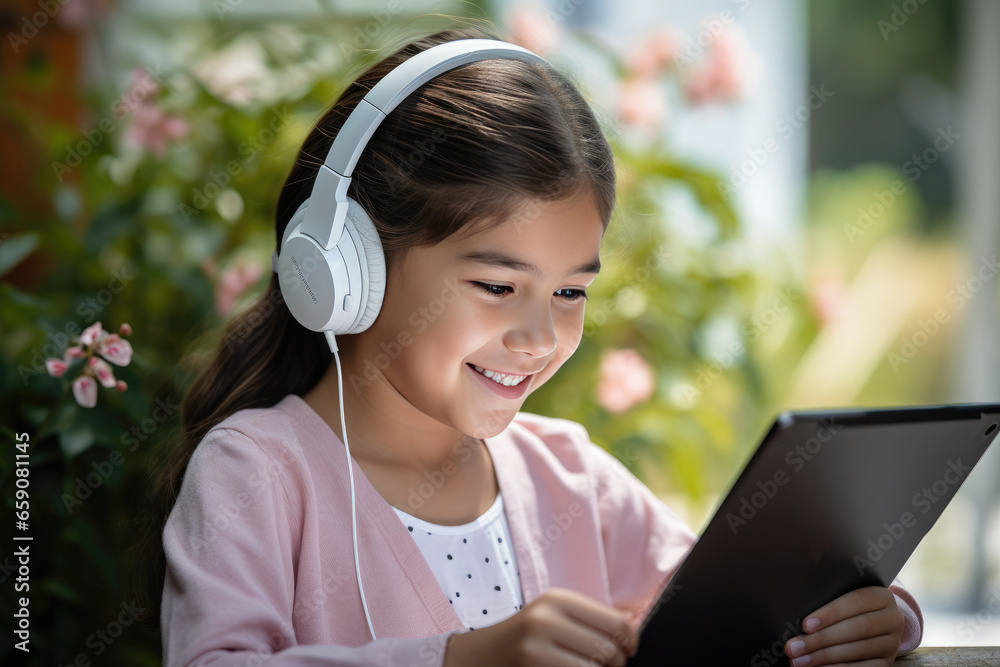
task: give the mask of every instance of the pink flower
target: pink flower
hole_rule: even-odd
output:
[[[674,62],[681,49],[682,39],[677,28],[670,26],[660,26],[647,35],[626,58],[625,63],[630,75],[640,77],[652,77],[659,74]]]
[[[57,20],[61,27],[73,30],[81,30],[87,28],[89,23],[94,20],[103,20],[109,17],[112,9],[110,0],[64,0],[64,4],[57,14]]]
[[[192,70],[194,75],[212,95],[234,106],[245,106],[268,101],[277,101],[278,85],[275,79],[284,75],[280,71],[271,69],[268,64],[271,57],[258,39],[237,39],[221,50],[216,50],[193,65]]]
[[[821,327],[829,324],[836,320],[842,313],[848,302],[847,289],[840,271],[836,269],[819,269],[810,286],[808,297],[809,306]]]
[[[648,133],[652,133],[661,128],[665,117],[665,106],[663,92],[655,80],[647,77],[630,77],[623,82],[619,94],[617,112],[619,118],[624,122]]]
[[[95,407],[97,397],[97,380],[106,387],[115,388],[119,391],[124,391],[128,388],[125,382],[114,377],[109,361],[119,366],[129,365],[133,351],[131,345],[118,334],[109,334],[97,321],[82,332],[77,344],[64,350],[64,359],[46,359],[46,370],[54,377],[62,377],[67,369],[72,358],[86,358],[81,374],[72,383],[74,396],[79,404],[84,407]],[[131,334],[132,330],[128,324],[121,324],[120,332]]]
[[[120,326],[119,333],[122,336],[128,336],[132,334],[132,329],[130,325],[126,323],[122,323]]]
[[[61,377],[65,371],[68,365],[65,361],[53,358],[50,358],[45,361],[47,372],[54,377]]]
[[[560,40],[561,35],[557,25],[542,9],[534,5],[522,5],[515,8],[509,16],[507,41],[523,47],[538,55],[543,55],[554,47]]]
[[[232,309],[239,297],[260,278],[262,271],[260,266],[240,260],[235,266],[224,271],[216,286],[215,296],[217,312],[223,316],[227,315]],[[212,272],[214,273],[214,264],[209,263]]]
[[[122,97],[121,107],[125,110],[126,115],[131,113],[140,106],[150,102],[159,91],[159,85],[144,67],[137,66],[132,69],[132,77],[128,88]]]
[[[733,101],[742,98],[746,93],[756,73],[757,65],[756,56],[750,48],[744,33],[737,25],[728,24],[716,35],[708,47],[706,62],[690,71],[683,82],[685,91],[689,99],[696,104],[714,101]]]
[[[596,390],[596,401],[611,413],[623,413],[638,404],[649,399],[654,389],[654,376],[651,366],[633,349],[622,349],[618,350],[607,350],[602,353],[600,364],[600,376]]]
[[[88,361],[92,371],[104,387],[112,387],[116,386],[116,380],[113,375],[112,369],[108,363],[99,357],[93,356]]]
[[[142,104],[134,111],[132,123],[125,132],[124,139],[127,144],[148,149],[161,158],[165,154],[168,140],[181,138],[187,135],[188,127],[186,121],[179,116],[166,114],[158,107],[151,104]]]
[[[101,339],[101,335],[103,330],[100,321],[97,321],[83,331],[79,339],[81,344],[88,347],[93,345]]]
[[[96,406],[97,394],[97,384],[93,377],[89,375],[82,375],[73,381],[72,387],[74,396],[79,405],[90,408]]]
[[[127,108],[132,112],[132,122],[126,129],[123,140],[126,144],[148,149],[155,153],[158,157],[162,157],[165,153],[168,140],[181,138],[187,135],[188,129],[187,122],[179,116],[165,113],[155,102],[155,96],[159,89],[158,83],[141,67],[133,69],[133,77],[129,89],[123,97]]]
[[[125,366],[129,364],[133,351],[129,342],[123,339],[117,334],[109,334],[101,341],[97,352],[107,360],[119,366]]]

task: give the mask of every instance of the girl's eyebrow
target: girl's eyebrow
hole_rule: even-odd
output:
[[[538,267],[530,263],[517,259],[498,251],[487,250],[489,251],[477,251],[469,252],[459,256],[459,260],[472,261],[529,273],[538,278],[542,278],[544,274]],[[601,267],[599,257],[571,269],[569,275],[580,273],[598,273]]]

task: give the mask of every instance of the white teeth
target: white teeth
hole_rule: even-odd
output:
[[[497,382],[506,386],[513,386],[518,384],[528,376],[506,375],[502,373],[495,372],[475,365],[473,365],[476,371]]]

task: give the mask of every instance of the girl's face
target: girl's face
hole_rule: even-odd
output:
[[[370,380],[385,381],[405,399],[404,411],[418,429],[434,429],[428,418],[477,439],[500,434],[532,391],[547,381],[576,349],[582,337],[586,287],[596,278],[603,227],[591,194],[586,192],[555,202],[533,201],[510,219],[486,231],[455,235],[433,246],[415,247],[406,252],[390,274],[381,311],[370,329],[359,335],[364,368],[354,367]],[[474,368],[526,377],[513,386],[502,386]],[[371,384],[355,380],[354,390],[362,392]]]

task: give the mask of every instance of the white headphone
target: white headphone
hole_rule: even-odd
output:
[[[324,333],[336,361],[339,388],[343,385],[336,335],[358,333],[367,329],[377,317],[384,297],[386,273],[383,249],[374,225],[360,204],[347,195],[354,168],[365,146],[385,116],[407,96],[432,78],[461,65],[481,60],[502,58],[549,64],[546,60],[522,47],[498,40],[469,38],[442,43],[412,56],[383,77],[361,100],[340,129],[316,178],[310,195],[299,207],[285,229],[279,250],[272,255],[272,270],[278,274],[282,296],[292,315],[306,329]],[[340,390],[340,420],[350,476],[355,565],[360,594],[372,639],[376,638],[362,588],[357,546],[354,495],[353,466],[347,441],[343,394]]]

